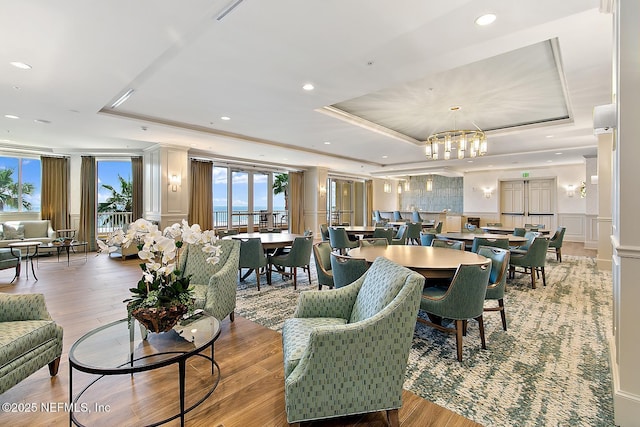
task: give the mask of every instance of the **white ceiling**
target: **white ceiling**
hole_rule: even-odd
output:
[[[103,155],[138,152],[155,144],[182,145],[201,155],[246,160],[278,166],[320,166],[344,174],[393,176],[443,170],[459,172],[487,168],[529,168],[542,165],[579,163],[597,151],[592,122],[593,106],[611,103],[612,15],[600,13],[598,0],[542,0],[519,2],[499,0],[450,0],[443,2],[416,0],[269,0],[243,0],[220,21],[215,18],[234,1],[116,0],[3,1],[0,19],[0,147],[0,151],[14,149],[65,154],[84,153]],[[569,118],[556,122],[488,132],[489,154],[470,163],[466,160],[426,161],[422,144],[375,126],[364,127],[322,111],[325,107],[360,100],[359,109],[376,112],[368,118],[392,127],[413,128],[413,137],[453,127],[449,105],[463,105],[456,119],[473,121],[489,130],[495,123],[539,121],[541,116],[562,116],[562,107]],[[537,60],[538,54],[517,54],[556,42],[557,75]],[[473,20],[487,11],[497,14],[497,21],[488,27],[477,27]],[[131,97],[115,110],[109,106],[129,89],[135,89]],[[13,60],[31,64],[32,70],[21,70],[8,64]],[[310,81],[316,90],[308,92],[301,87]],[[21,119],[5,119],[4,114],[14,114]]]

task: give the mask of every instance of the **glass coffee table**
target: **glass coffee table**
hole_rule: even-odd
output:
[[[179,322],[171,331],[160,333],[147,332],[135,319],[122,319],[100,327],[89,332],[74,343],[69,352],[69,362],[70,424],[83,425],[80,419],[84,408],[92,408],[100,402],[90,404],[82,399],[84,393],[106,376],[140,373],[175,364],[178,364],[178,373],[180,404],[180,412],[159,421],[154,421],[151,425],[159,425],[179,418],[183,427],[185,414],[204,402],[214,391],[220,379],[220,369],[214,358],[214,343],[220,334],[220,323],[216,318],[203,311]],[[211,364],[211,386],[204,396],[189,407],[185,409],[185,370],[188,359],[195,356],[209,360]],[[73,374],[74,370],[99,376],[88,384],[75,397],[73,391]],[[202,353],[206,348],[211,348],[211,357]]]
[[[76,253],[76,250],[79,249],[83,251],[84,255],[83,259],[86,263],[87,259],[87,251],[88,243],[85,241],[78,241],[74,240],[69,242],[49,243],[41,244],[39,247],[41,251],[48,252],[54,249],[57,251],[57,262],[59,262],[61,253],[66,253],[67,266],[71,265],[70,264],[70,252]]]

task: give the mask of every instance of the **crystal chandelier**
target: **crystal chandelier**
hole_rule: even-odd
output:
[[[474,158],[478,156],[484,156],[487,152],[487,141],[485,133],[481,129],[473,130],[462,130],[456,129],[455,116],[454,117],[454,129],[435,133],[429,136],[426,142],[425,151],[426,157],[431,160],[437,160],[442,158],[446,160],[450,159],[452,155],[452,150],[457,150],[457,159],[464,159],[467,152],[469,157]],[[462,109],[459,106],[449,107],[454,113]]]

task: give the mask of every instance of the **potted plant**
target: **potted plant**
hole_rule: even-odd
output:
[[[170,330],[183,315],[193,310],[193,297],[190,288],[190,276],[184,276],[176,267],[179,263],[179,253],[184,243],[203,245],[202,250],[211,255],[205,260],[209,263],[215,264],[219,262],[220,247],[214,244],[217,239],[213,230],[202,231],[197,223],[191,226],[186,221],[174,224],[161,232],[156,225],[144,219],[139,219],[130,225],[126,233],[121,230],[112,233],[105,242],[98,240],[99,252],[109,252],[115,250],[114,245],[128,246],[135,243],[138,247],[138,256],[144,262],[139,265],[143,274],[136,287],[130,289],[132,296],[125,300],[129,316],[135,318],[148,329],[154,332],[162,332]]]

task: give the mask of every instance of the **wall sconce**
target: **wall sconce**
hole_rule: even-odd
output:
[[[492,189],[487,187],[483,189],[484,197],[487,198],[491,198],[492,194]]]
[[[431,177],[432,176],[428,176],[427,180],[426,181],[426,191],[428,192],[432,192],[433,190],[433,181]]]
[[[169,183],[170,188],[171,186],[171,191],[173,192],[177,192],[178,190],[178,186],[180,185],[181,181],[180,177],[178,175],[174,174],[170,176]]]
[[[387,181],[385,181],[383,188],[384,193],[390,193],[391,191],[391,186],[389,182]]]
[[[575,193],[575,186],[571,184],[570,184],[566,186],[567,196],[570,197],[574,197]]]
[[[405,181],[404,182],[404,190],[405,192],[409,192],[410,190],[410,177]]]
[[[327,189],[325,185],[319,185],[319,186],[318,190],[321,197],[326,197],[327,191]]]
[[[403,188],[401,183],[398,183],[397,188],[397,192],[398,194],[402,194]]]

